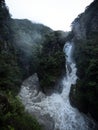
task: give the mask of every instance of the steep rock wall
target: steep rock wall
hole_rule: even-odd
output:
[[[85,12],[78,16],[78,18],[76,18],[72,24],[73,25],[72,32],[72,39],[75,44],[74,58],[77,64],[77,68],[78,68],[77,74],[79,78],[76,85],[72,87],[70,94],[71,103],[75,106],[79,108],[79,110],[84,112],[86,113],[90,113],[97,121],[98,119],[98,104],[97,100],[98,96],[98,66],[98,59],[97,61],[98,53],[98,14],[98,1],[96,0],[88,6],[85,11]]]

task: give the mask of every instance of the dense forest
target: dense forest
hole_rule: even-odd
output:
[[[25,20],[12,19],[10,16],[9,11],[7,8],[4,0],[1,0],[0,3],[0,129],[5,130],[39,130],[42,128],[41,127],[35,118],[30,115],[26,112],[25,111],[24,107],[17,96],[18,92],[19,92],[22,81],[27,77],[36,72],[38,72],[38,74],[41,84],[42,87],[43,85],[42,91],[45,91],[45,86],[48,82],[48,85],[47,90],[53,89],[53,86],[55,83],[59,78],[58,77],[62,74],[60,71],[62,68],[64,64],[65,59],[63,51],[62,52],[65,41],[66,33],[62,31],[54,31],[48,27],[44,26],[45,25],[33,23],[28,20],[24,19]],[[44,76],[41,77],[41,71],[43,71],[42,75],[45,75],[46,69],[47,71],[47,75],[44,79]],[[56,64],[57,70],[56,74],[54,72],[54,67]],[[47,51],[47,55],[45,55],[46,50]],[[55,74],[53,76],[52,73],[54,73]],[[58,62],[58,58],[60,59]],[[43,80],[45,81],[44,83]]]
[[[76,18],[72,24],[73,28],[70,36],[71,36],[75,44],[75,47],[74,58],[77,64],[78,72],[77,70],[78,80],[76,85],[72,87],[72,92],[71,90],[70,97],[73,105],[74,105],[79,108],[79,110],[84,112],[86,113],[90,113],[92,117],[93,117],[98,121],[98,82],[98,1],[96,0],[95,0],[91,5],[86,8],[85,12],[79,15],[78,18]]]
[[[39,130],[43,129],[34,116],[31,116],[25,109],[18,96],[22,82],[28,77],[35,73],[37,73],[39,80],[40,86],[40,90],[45,94],[50,95],[54,92],[62,93],[62,87],[60,83],[61,77],[66,74],[65,61],[65,55],[63,49],[65,42],[70,41],[74,43],[74,47],[73,58],[76,63],[77,67],[77,73],[78,79],[76,85],[72,85],[70,93],[70,101],[73,107],[77,107],[80,111],[92,116],[96,122],[98,119],[98,61],[98,5],[98,1],[94,0],[86,9],[84,13],[80,14],[72,23],[72,31],[68,32],[58,31],[54,31],[50,28],[45,26],[45,25],[34,23],[26,19],[21,20],[17,19],[12,19],[9,12],[8,8],[7,8],[4,0],[1,0],[0,3],[0,130]]]
[[[23,130],[21,129],[37,130],[41,129],[38,123],[35,118],[30,116],[25,110],[23,106],[19,100],[17,96],[19,89],[21,83],[23,78],[23,74],[21,73],[21,69],[18,63],[18,59],[17,50],[15,50],[15,49],[12,42],[11,41],[12,37],[11,32],[11,28],[9,27],[9,23],[11,19],[10,16],[9,12],[6,6],[5,7],[5,2],[6,1],[2,0],[0,2],[0,129],[5,130]]]

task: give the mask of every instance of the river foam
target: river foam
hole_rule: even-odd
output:
[[[67,42],[64,47],[64,51],[66,55],[66,67],[67,71],[66,75],[62,80],[63,89],[62,93],[53,93],[52,95],[48,96],[47,96],[43,93],[36,87],[38,82],[37,74],[34,75],[30,77],[24,81],[21,87],[21,92],[20,90],[19,96],[23,103],[27,111],[31,113],[33,115],[35,115],[40,124],[42,124],[43,125],[45,130],[94,130],[94,123],[92,120],[82,113],[81,113],[75,108],[74,108],[70,105],[69,96],[70,89],[71,85],[76,83],[77,78],[76,73],[77,69],[75,64],[73,61],[72,57],[72,53],[73,43],[71,43]]]

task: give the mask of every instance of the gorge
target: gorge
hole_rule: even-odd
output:
[[[42,24],[34,23],[26,19],[12,19],[8,9],[6,6],[5,0],[1,0],[0,3],[0,130],[98,130],[98,65],[98,0],[94,0],[85,10],[86,11],[79,15],[72,23],[72,30],[68,32],[61,31],[59,30],[55,31],[48,27]]]
[[[90,130],[95,129],[95,125],[92,119],[91,119],[82,113],[80,113],[77,109],[73,108],[70,104],[69,98],[69,94],[71,85],[76,83],[77,78],[76,73],[77,69],[75,64],[72,58],[73,43],[67,42],[64,47],[64,51],[67,57],[66,60],[66,67],[67,73],[66,71],[66,76],[63,77],[62,81],[63,89],[61,94],[57,93],[53,93],[51,96],[47,96],[43,93],[39,91],[38,93],[38,83],[35,82],[38,82],[37,76],[36,74],[30,77],[24,81],[20,91],[19,96],[23,103],[27,111],[32,114],[35,115],[40,124],[42,124],[43,125],[45,130],[85,130]],[[69,67],[71,71],[68,70]]]

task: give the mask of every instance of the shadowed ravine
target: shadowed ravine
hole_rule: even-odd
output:
[[[77,69],[75,64],[73,61],[72,57],[73,43],[68,43],[70,42],[66,43],[64,47],[64,51],[67,57],[66,60],[66,68],[67,72],[66,76],[62,79],[63,90],[61,94],[57,93],[52,94],[51,96],[47,96],[38,90],[38,81],[37,74],[35,74],[24,81],[21,87],[21,92],[20,90],[19,96],[25,106],[26,110],[28,110],[31,114],[35,115],[39,122],[39,123],[43,125],[45,130],[94,130],[94,128],[95,126],[93,121],[85,115],[81,113],[75,108],[74,108],[70,105],[69,98],[69,94],[71,85],[76,83],[77,78],[76,73]]]

